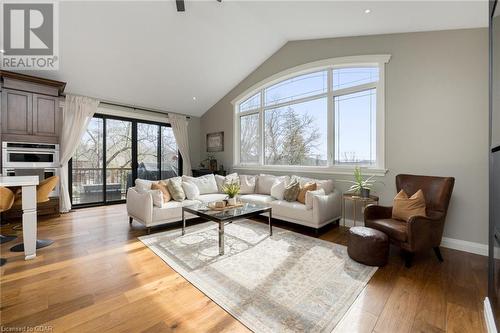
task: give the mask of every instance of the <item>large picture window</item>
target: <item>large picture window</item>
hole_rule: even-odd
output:
[[[171,127],[167,124],[97,114],[90,122],[70,163],[71,187],[71,197],[73,205],[95,205],[122,202],[126,197],[126,190],[133,185],[136,178],[155,180],[171,178],[178,175],[182,163]]]
[[[391,56],[362,56],[332,59],[301,66],[273,76],[234,101],[235,109],[235,168],[255,168],[283,170],[302,167],[323,172],[349,171],[356,165],[384,172],[384,67]]]

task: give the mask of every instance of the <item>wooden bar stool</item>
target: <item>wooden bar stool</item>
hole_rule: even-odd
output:
[[[4,212],[10,209],[13,205],[15,197],[15,195],[13,191],[6,187],[0,187],[0,213]],[[18,237],[13,235],[9,236],[5,236],[0,234],[0,244],[2,244],[16,239]],[[3,266],[7,261],[7,259],[1,258],[0,259],[0,266]]]

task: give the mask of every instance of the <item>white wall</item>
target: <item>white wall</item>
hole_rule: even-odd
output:
[[[233,166],[233,109],[230,101],[256,83],[274,74],[291,67],[318,60],[335,57],[372,54],[391,54],[392,58],[386,68],[386,166],[389,170],[388,174],[380,179],[386,185],[379,185],[377,193],[381,198],[381,204],[390,205],[395,194],[394,176],[400,173],[409,173],[456,177],[456,182],[445,230],[445,237],[486,244],[488,231],[487,169],[488,133],[488,39],[487,29],[457,30],[354,37],[289,42],[266,61],[210,109],[201,119],[201,147],[205,146],[205,134],[210,132],[225,131],[225,151],[215,155],[225,166]],[[328,178],[346,179],[346,176],[332,175]],[[339,188],[345,188],[344,184],[337,182]]]

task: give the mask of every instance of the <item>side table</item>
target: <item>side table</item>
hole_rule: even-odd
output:
[[[370,195],[369,197],[362,197],[356,194],[348,193],[344,193],[342,197],[342,218],[345,227],[346,207],[346,201],[352,201],[353,209],[353,222],[356,227],[356,215],[358,205],[357,204],[358,202],[361,203],[362,211],[364,211],[365,207],[370,204],[379,204],[379,197],[374,195]]]

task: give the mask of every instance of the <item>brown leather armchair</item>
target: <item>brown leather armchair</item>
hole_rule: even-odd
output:
[[[433,248],[438,260],[443,261],[439,247],[441,242],[444,226],[446,216],[455,181],[454,177],[439,177],[402,174],[396,176],[396,187],[398,192],[402,189],[410,196],[420,189],[423,191],[426,202],[426,216],[412,216],[408,222],[399,220],[392,219],[392,207],[387,207],[372,205],[367,207],[364,212],[365,226],[379,230],[387,234],[391,242],[400,247],[406,252],[405,262],[407,267],[411,267],[411,261],[414,253]]]

